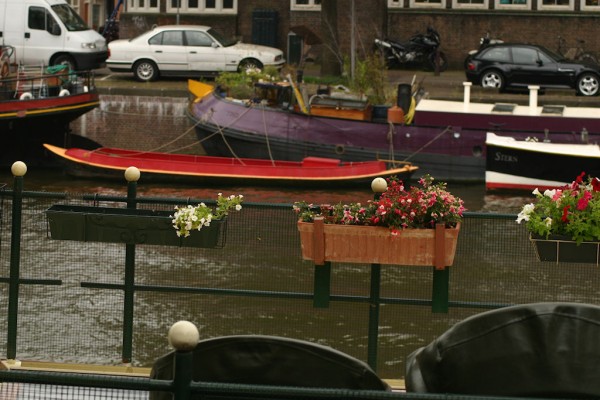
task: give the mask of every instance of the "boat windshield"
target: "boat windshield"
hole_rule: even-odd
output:
[[[215,30],[211,27],[208,31],[208,35],[209,34],[215,39],[223,46],[225,47],[229,47],[234,45],[238,42],[235,39],[226,37],[219,32]]]
[[[66,27],[68,31],[84,31],[90,29],[85,22],[76,11],[72,9],[69,5],[65,4],[59,4],[51,6],[53,11],[54,11]]]

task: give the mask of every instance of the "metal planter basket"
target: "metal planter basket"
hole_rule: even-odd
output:
[[[547,238],[531,234],[530,239],[534,247],[537,256],[540,261],[563,262],[600,264],[600,242],[583,242],[579,245],[574,241],[567,237],[558,235],[551,235]]]
[[[226,220],[213,220],[209,226],[193,232],[186,238],[177,236],[172,224],[172,212],[140,209],[67,205],[53,205],[46,212],[51,238],[59,240],[70,240],[88,242],[100,242],[156,245],[207,248],[220,248],[224,246],[226,230]]]

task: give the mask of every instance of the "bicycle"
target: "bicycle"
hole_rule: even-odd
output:
[[[577,47],[567,48],[566,41],[563,37],[559,35],[558,38],[558,46],[557,51],[559,54],[567,59],[578,61],[588,61],[593,63],[598,64],[598,58],[591,52],[585,51],[583,47],[585,41],[581,39],[577,39]]]

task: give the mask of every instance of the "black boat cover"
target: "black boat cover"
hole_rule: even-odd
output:
[[[335,349],[305,341],[274,336],[258,335],[238,335],[219,337],[200,341],[193,351],[193,381],[247,384],[343,389],[390,390],[389,385],[377,376],[375,372],[365,363]],[[171,380],[173,376],[174,352],[170,352],[155,361],[150,377],[154,379]],[[154,400],[172,398],[165,393],[154,393],[149,397]]]
[[[508,307],[482,313],[459,322],[427,346],[419,349],[408,356],[405,379],[408,392],[446,393],[503,396],[581,398],[600,397],[600,307],[587,304],[565,303],[536,303]]]

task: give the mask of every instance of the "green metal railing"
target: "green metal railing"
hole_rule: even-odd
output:
[[[467,213],[462,226],[454,264],[448,271],[448,313],[431,313],[432,268],[384,265],[377,272],[381,285],[373,297],[372,266],[331,263],[331,305],[327,308],[314,308],[314,266],[301,258],[295,216],[290,205],[248,203],[241,212],[231,215],[227,224],[227,243],[224,248],[211,249],[51,240],[45,211],[56,203],[172,211],[175,204],[199,203],[200,199],[182,199],[138,197],[134,184],[129,182],[126,195],[75,194],[23,191],[23,177],[15,177],[11,190],[1,192],[8,212],[3,214],[0,247],[0,281],[6,290],[0,291],[0,306],[6,307],[7,317],[0,335],[0,351],[5,345],[6,358],[106,365],[125,363],[146,368],[169,349],[165,333],[174,321],[188,319],[198,326],[203,337],[256,333],[292,337],[325,344],[370,363],[382,378],[402,379],[406,356],[437,337],[455,323],[482,310],[536,301],[565,301],[597,303],[600,274],[597,268],[580,264],[554,264],[537,261],[524,227],[515,223],[515,216],[483,213]],[[112,382],[112,378],[19,371],[2,371],[0,380],[37,384],[94,386],[122,389],[120,381],[133,391],[165,389],[165,383],[136,378]],[[193,384],[191,388],[214,394],[222,390],[232,398],[266,395],[260,389],[222,385]],[[269,389],[275,398],[337,396],[326,391],[309,392]],[[393,394],[362,394],[363,398],[387,398]],[[375,300],[379,309],[376,320],[371,315]],[[340,393],[351,398],[356,394]]]

